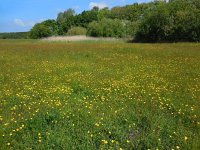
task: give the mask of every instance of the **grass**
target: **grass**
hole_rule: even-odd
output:
[[[0,40],[0,47],[0,142],[0,149],[4,150],[9,149],[87,149],[181,149],[200,149],[200,104],[200,44],[190,43],[164,44],[132,44],[112,42],[81,42],[67,43],[61,42],[49,43],[27,40]]]

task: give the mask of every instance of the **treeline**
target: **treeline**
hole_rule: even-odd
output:
[[[128,5],[124,7],[115,7],[111,9],[107,8],[99,9],[98,7],[94,7],[93,9],[86,11],[81,12],[83,13],[78,14],[77,15],[73,9],[69,9],[63,12],[59,13],[56,20],[47,20],[41,23],[37,24],[31,29],[30,33],[30,37],[33,38],[39,38],[46,37],[54,35],[74,35],[69,31],[74,30],[76,30],[75,35],[77,35],[82,34],[82,30],[86,30],[85,34],[89,36],[102,37],[117,37],[121,38],[126,37],[133,37],[135,30],[136,25],[141,16],[149,6],[154,4],[149,4],[145,4],[147,3],[139,4],[136,3],[132,5]],[[129,14],[129,12],[122,12],[123,9],[134,12],[134,14]]]
[[[29,33],[27,32],[13,32],[11,33],[0,33],[0,39],[28,39],[29,37]]]
[[[172,0],[168,3],[154,3],[154,6],[150,7],[144,14],[143,16],[139,21],[138,29],[137,30],[135,36],[135,40],[137,41],[148,42],[173,41],[171,42],[178,41],[191,41],[195,42],[200,41],[200,0]]]
[[[154,2],[138,4],[138,3],[121,7],[115,7],[111,9],[107,8],[99,9],[97,6],[92,9],[78,14],[77,15],[73,9],[69,9],[63,12],[59,13],[56,20],[47,20],[43,22],[36,24],[30,31],[29,36],[34,39],[46,37],[55,35],[85,35],[97,37],[113,37],[124,38],[128,37],[138,42],[168,42],[187,41],[196,42],[200,41],[200,0],[170,0],[166,2],[165,0],[155,0]]]

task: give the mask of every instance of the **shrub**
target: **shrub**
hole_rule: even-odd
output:
[[[34,39],[42,38],[43,37],[47,37],[52,35],[51,30],[43,24],[37,24],[31,29],[30,33],[30,37]]]
[[[36,24],[31,30],[30,33],[30,37],[34,39],[36,39],[50,36],[55,35],[57,35],[59,30],[57,23],[55,20],[47,20],[41,23]]]
[[[99,21],[100,22],[95,21],[89,24],[88,29],[88,35],[96,37],[123,37],[125,34],[125,23],[124,25],[123,21],[116,19],[107,19],[105,18]]]
[[[71,36],[76,35],[86,35],[87,31],[85,28],[81,27],[72,27],[72,28],[68,30],[67,35]]]

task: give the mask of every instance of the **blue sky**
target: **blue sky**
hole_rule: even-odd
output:
[[[78,13],[82,12],[83,10],[87,10],[94,6],[105,7],[105,6],[109,7],[126,5],[127,4],[131,4],[135,2],[141,3],[142,2],[147,2],[151,0],[0,0],[0,32],[21,32],[30,30],[30,29],[34,24],[42,21],[48,19],[55,19],[58,13],[65,10],[69,8],[72,8]]]

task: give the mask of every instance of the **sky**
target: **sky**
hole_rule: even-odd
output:
[[[97,6],[100,8],[107,7],[111,8],[114,6],[121,6],[129,4],[132,4],[136,2],[140,3],[152,1],[150,0],[0,0],[0,32],[23,32],[28,31],[33,27],[35,23],[38,23],[48,19],[56,19],[58,13],[62,11],[69,9],[67,8],[72,8],[77,12],[75,13],[80,13],[84,10],[88,10],[95,6]]]

